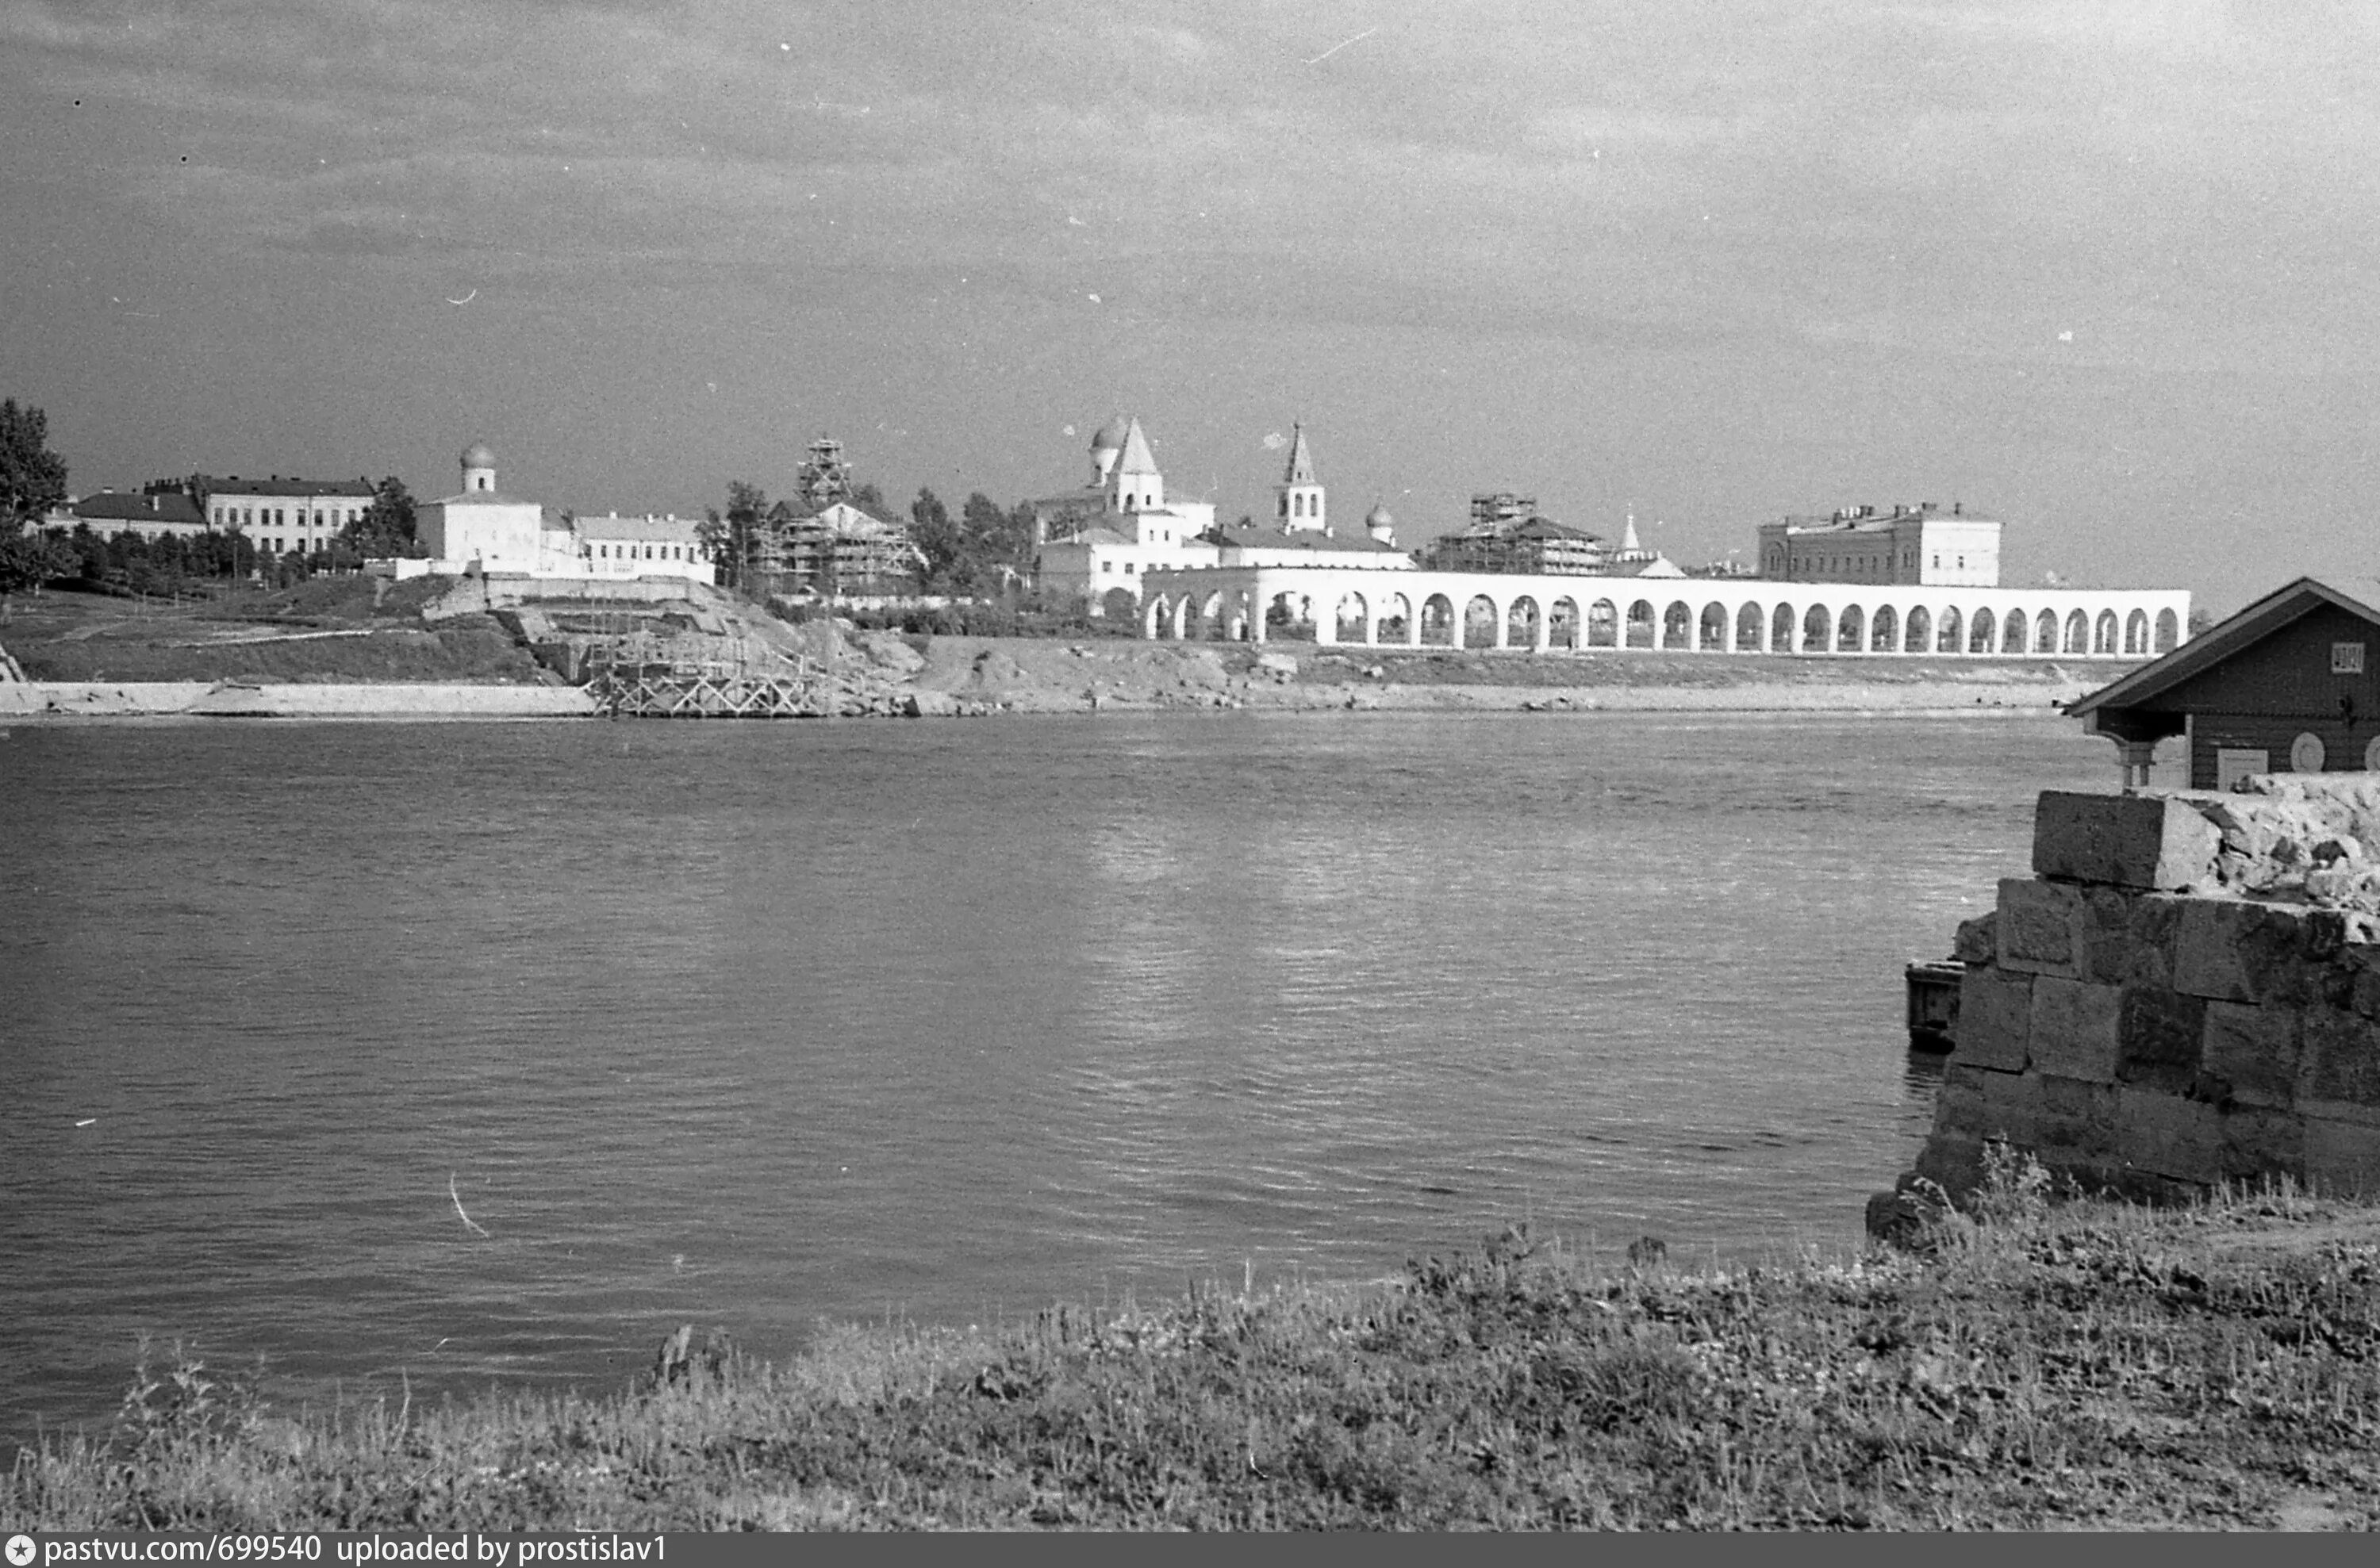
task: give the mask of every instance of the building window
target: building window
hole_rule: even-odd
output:
[[[1102,572],[1106,573],[1112,573],[1114,569],[1114,563],[1111,561],[1101,561]]]
[[[1123,563],[1124,574],[1132,574],[1135,570],[1135,563],[1130,561],[1126,561]]]

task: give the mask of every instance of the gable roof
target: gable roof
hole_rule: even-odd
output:
[[[693,543],[698,542],[696,522],[671,515],[664,517],[646,515],[622,517],[615,514],[604,516],[578,515],[570,520],[569,526],[582,540]]]
[[[1367,534],[1330,535],[1317,529],[1287,529],[1277,524],[1217,525],[1206,537],[1227,548],[1309,550],[1318,553],[1342,553],[1404,554],[1396,546],[1379,541]]]
[[[2136,704],[2171,689],[2250,647],[2326,603],[2380,625],[2380,577],[2321,577],[2307,575],[2282,586],[2153,661],[2068,706],[2065,712],[2073,718]]]
[[[207,520],[192,501],[179,490],[151,494],[103,491],[71,502],[67,509],[77,518],[87,522],[106,521],[135,521],[147,524],[167,524],[204,528]]]
[[[272,476],[265,479],[244,479],[237,476],[200,476],[200,482],[212,497],[238,495],[282,497],[333,496],[371,498],[377,493],[369,480],[312,480],[291,476]]]

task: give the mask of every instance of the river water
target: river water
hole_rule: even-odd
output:
[[[2108,750],[2057,719],[1379,713],[1059,717],[938,723],[404,725],[272,723],[19,724],[0,744],[0,1438],[106,1416],[143,1335],[189,1341],[216,1366],[266,1357],[280,1405],[516,1383],[618,1388],[676,1323],[722,1324],[756,1353],[784,1356],[826,1319],[987,1323],[1053,1304],[1154,1300],[1202,1281],[1372,1280],[1527,1218],[1583,1248],[1660,1235],[1676,1256],[1750,1259],[1858,1244],[1862,1201],[1911,1163],[1930,1113],[1929,1063],[1905,1050],[1900,973],[2027,865],[2034,793],[2111,783]]]

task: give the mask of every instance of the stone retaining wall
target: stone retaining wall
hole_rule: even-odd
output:
[[[2044,793],[2036,814],[2034,878],[2001,881],[1995,912],[1961,926],[1955,955],[1967,965],[1953,1049],[1939,1092],[1934,1130],[1903,1194],[1925,1177],[1961,1198],[1982,1180],[1985,1143],[1998,1140],[2084,1185],[2150,1198],[2180,1197],[2223,1181],[2284,1175],[2328,1191],[2380,1192],[2380,776],[2357,775],[2259,778],[2240,793],[2179,792],[2119,796]]]

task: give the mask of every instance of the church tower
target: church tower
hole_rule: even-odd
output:
[[[1164,504],[1163,483],[1146,436],[1135,416],[1127,420],[1120,450],[1107,464],[1105,479],[1110,510],[1118,513],[1160,510]],[[1095,449],[1095,463],[1101,454]]]
[[[1282,482],[1277,487],[1277,519],[1284,532],[1304,531],[1328,532],[1324,487],[1318,481],[1302,424],[1295,424],[1288,464]]]

